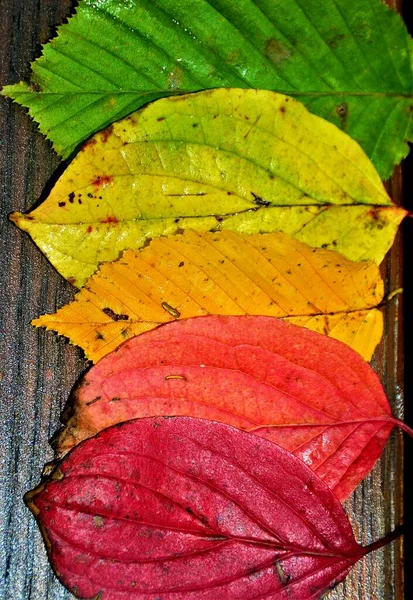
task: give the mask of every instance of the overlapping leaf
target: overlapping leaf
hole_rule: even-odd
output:
[[[390,176],[394,165],[409,151],[406,142],[413,139],[411,120],[413,86],[412,79],[412,42],[399,15],[385,7],[380,0],[276,0],[194,0],[190,3],[185,0],[81,0],[76,15],[60,28],[58,37],[44,47],[43,56],[34,62],[31,82],[6,87],[4,93],[30,109],[30,113],[40,124],[40,128],[53,142],[58,152],[67,157],[79,143],[91,134],[156,98],[181,91],[187,92],[219,87],[250,87],[279,91],[298,97],[315,113],[338,125],[358,141],[375,164],[382,178]]]
[[[368,552],[393,539],[395,534],[366,548],[357,544],[346,516],[338,501],[324,483],[298,459],[268,441],[221,424],[190,418],[152,418],[137,420],[106,431],[75,449],[59,466],[48,481],[28,495],[26,499],[42,530],[51,561],[61,581],[79,597],[113,600],[251,600],[259,598],[271,600],[316,600],[342,580],[353,565]]]
[[[210,316],[174,322],[130,340],[92,367],[73,394],[65,411],[66,426],[53,442],[59,456],[84,439],[111,425],[134,418],[158,415],[188,415],[216,420],[249,430],[281,445],[306,462],[334,491],[338,498],[345,499],[375,464],[396,421],[391,415],[391,411],[377,375],[358,354],[340,342],[301,327],[297,327],[271,317],[225,316]]]
[[[350,261],[332,251],[312,248],[282,233],[245,235],[230,232],[198,233],[189,230],[181,235],[154,240],[139,253],[128,251],[119,261],[104,264],[70,303],[51,315],[44,315],[32,323],[56,331],[84,349],[86,356],[95,362],[129,338],[176,319],[212,314],[277,316],[343,341],[358,351],[368,361],[381,338],[383,327],[382,313],[377,308],[383,297],[383,284],[377,266],[373,263]]]
[[[47,200],[28,215],[16,213],[11,217],[20,227],[29,233],[61,274],[78,286],[94,273],[99,263],[116,259],[123,249],[141,247],[148,239],[190,228],[205,231],[213,229],[229,229],[247,233],[282,231],[312,246],[333,248],[353,260],[372,259],[379,263],[390,246],[405,211],[392,204],[373,166],[356,142],[329,123],[309,113],[302,104],[290,98],[267,91],[222,89],[160,100],[97,135],[85,145],[57,183]]]

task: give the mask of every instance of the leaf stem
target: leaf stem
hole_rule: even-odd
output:
[[[398,419],[394,418],[392,418],[391,421],[393,421],[396,426],[406,433],[412,438],[413,438],[413,429],[411,428],[406,424],[402,421]]]
[[[363,548],[365,555],[373,551],[377,550],[390,543],[394,541],[401,536],[404,532],[403,526],[399,526],[392,532],[387,535],[383,538],[374,542]]]

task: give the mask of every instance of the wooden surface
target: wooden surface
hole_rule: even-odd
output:
[[[0,538],[0,598],[7,600],[60,600],[73,598],[57,581],[48,565],[45,551],[34,521],[22,501],[23,494],[38,483],[44,463],[52,459],[52,453],[47,441],[59,425],[59,415],[72,386],[86,366],[80,352],[52,334],[30,327],[30,320],[44,312],[51,312],[73,297],[73,288],[58,275],[26,235],[17,230],[7,219],[8,212],[27,209],[36,202],[59,162],[22,108],[0,99],[1,244],[0,261],[1,316],[0,365],[1,404],[0,441],[0,495],[1,501]],[[41,46],[72,8],[72,0],[0,0],[0,37],[1,85],[27,78],[29,61],[38,56]],[[402,455],[402,435],[395,431],[379,464],[345,505],[358,540],[365,544],[380,538],[402,522]],[[403,600],[402,540],[394,544],[367,557],[355,567],[348,579],[327,596],[335,600]],[[385,307],[386,330],[384,340],[376,354],[373,365],[383,381],[396,417],[403,418],[402,301],[399,297]],[[384,264],[383,271],[388,292],[402,285],[402,241],[399,237]],[[402,192],[401,169],[397,169],[389,188],[394,200],[401,204]]]

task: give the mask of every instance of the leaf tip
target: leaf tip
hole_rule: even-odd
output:
[[[24,83],[21,81],[15,84],[9,84],[4,86],[0,89],[0,93],[3,97],[8,98],[14,101],[16,100],[15,96],[17,87],[18,88],[20,88],[24,87]]]
[[[28,231],[30,221],[33,221],[34,218],[30,215],[21,213],[22,212],[17,211],[16,212],[10,213],[8,216],[9,220],[13,223],[20,229],[24,231]]]
[[[35,327],[39,328],[41,327],[45,327],[47,330],[47,322],[45,323],[42,321],[45,319],[46,315],[42,315],[32,320],[30,324]]]

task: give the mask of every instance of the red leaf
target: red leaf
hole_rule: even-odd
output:
[[[343,509],[328,487],[301,461],[278,446],[258,437],[222,424],[191,418],[142,418],[108,429],[74,449],[47,482],[29,494],[26,500],[39,521],[54,568],[64,584],[82,598],[101,597],[106,600],[310,600],[318,598],[345,577],[352,565],[370,550],[382,546],[383,540],[365,549],[357,544]]]
[[[234,317],[210,316],[174,322],[134,338],[103,359],[89,371],[74,395],[74,411],[66,429],[58,437],[55,444],[60,455],[83,439],[113,424],[134,418],[158,415],[188,415],[225,422],[239,428],[250,430],[281,445],[301,458],[332,488],[339,499],[344,500],[367,474],[378,459],[392,429],[397,422],[391,415],[391,410],[377,375],[359,355],[344,344],[330,338],[270,317]]]

